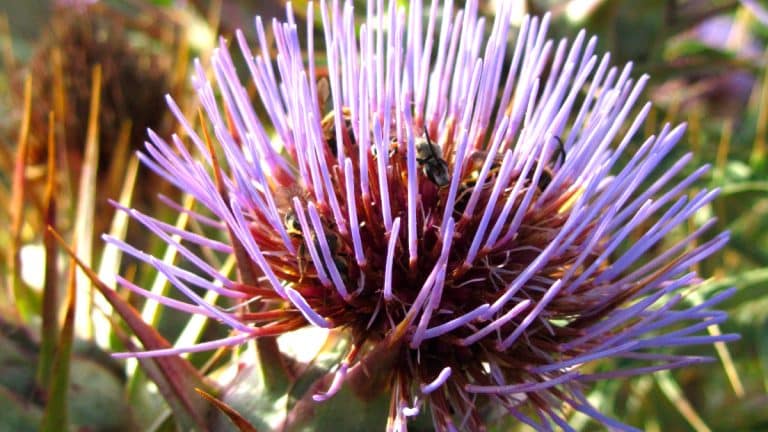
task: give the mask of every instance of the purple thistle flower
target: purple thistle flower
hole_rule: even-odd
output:
[[[224,39],[211,58],[214,79],[209,82],[199,62],[193,80],[215,141],[218,159],[171,98],[167,99],[194,150],[175,135],[169,143],[152,132],[142,161],[205,206],[205,213],[190,212],[192,219],[229,237],[229,244],[177,229],[134,210],[124,209],[198,268],[195,273],[163,262],[114,238],[104,237],[125,252],[158,268],[191,302],[156,296],[120,278],[121,285],[175,309],[221,321],[232,328],[234,336],[194,346],[122,355],[144,357],[207,350],[312,326],[343,329],[353,341],[327,392],[314,395],[318,404],[334,395],[365,358],[381,346],[396,353],[385,378],[392,398],[388,429],[405,431],[408,417],[428,409],[437,430],[483,429],[489,405],[539,429],[567,426],[563,409],[566,405],[614,428],[630,429],[591,408],[583,393],[586,383],[696,364],[707,358],[670,354],[667,348],[734,340],[735,335],[700,335],[707,326],[725,321],[726,314],[711,308],[732,292],[728,290],[696,306],[686,304],[684,292],[699,280],[690,267],[725,245],[727,232],[695,245],[696,240],[715,225],[711,220],[664,252],[653,249],[718,194],[707,189],[689,197],[687,188],[705,173],[706,166],[677,181],[692,156],[688,153],[659,175],[655,170],[682,136],[686,127],[665,125],[658,134],[647,138],[632,155],[626,152],[651,108],[646,103],[633,120],[629,118],[648,78],[631,79],[631,63],[622,69],[610,66],[610,56],[594,54],[596,40],[581,32],[571,44],[546,39],[549,17],[525,19],[516,35],[510,27],[511,2],[502,2],[486,41],[486,19],[478,17],[476,0],[456,12],[451,1],[432,2],[425,31],[420,0],[407,12],[381,0],[368,2],[365,22],[356,30],[351,2],[320,6],[327,50],[327,77],[317,80],[313,42],[313,5],[308,6],[307,44],[300,42],[290,3],[287,22],[272,22],[277,54],[272,64],[261,18],[256,18],[259,51],[255,54],[241,32],[236,38],[269,121],[263,124],[236,72]],[[237,257],[239,277],[231,280],[193,252],[199,245]],[[224,310],[205,301],[194,288],[213,290],[239,304],[260,307]],[[598,372],[584,366],[607,358],[636,361],[631,368]],[[511,60],[505,55],[515,39]]]

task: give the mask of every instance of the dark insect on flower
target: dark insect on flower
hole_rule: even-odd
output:
[[[432,3],[425,32],[420,1],[415,1],[407,15],[393,3],[368,2],[366,22],[356,29],[351,1],[329,7],[321,2],[332,109],[323,107],[325,89],[315,81],[312,37],[303,51],[290,7],[287,22],[273,25],[280,68],[272,69],[261,19],[255,19],[261,52],[255,55],[240,31],[236,38],[268,116],[268,126],[257,118],[223,39],[211,60],[215,81],[208,81],[200,64],[193,79],[219,149],[200,136],[170,98],[169,104],[200,157],[195,159],[179,136],[169,143],[153,133],[142,161],[198,200],[204,209],[189,216],[228,238],[227,243],[178,229],[131,209],[127,212],[175,248],[198,270],[168,264],[113,238],[105,237],[128,254],[152,264],[191,300],[189,304],[147,293],[172,308],[212,318],[231,327],[235,335],[201,345],[121,355],[146,357],[230,346],[311,326],[339,329],[351,343],[326,392],[314,394],[318,402],[333,397],[352,377],[367,373],[391,399],[387,430],[406,430],[409,418],[423,411],[438,430],[481,430],[504,414],[539,429],[566,428],[568,412],[579,411],[612,428],[629,429],[592,408],[583,391],[591,382],[698,364],[707,358],[678,354],[667,349],[732,340],[736,335],[700,335],[705,328],[727,318],[713,307],[733,291],[726,291],[692,306],[683,295],[699,279],[690,267],[715,252],[728,240],[725,232],[695,243],[715,222],[708,221],[657,253],[650,252],[713,200],[718,191],[702,191],[689,197],[687,188],[707,170],[700,167],[682,180],[676,180],[692,156],[687,154],[659,175],[655,170],[684,133],[685,126],[667,126],[627,154],[651,107],[646,103],[633,120],[627,120],[648,78],[631,79],[631,64],[620,70],[595,54],[596,40],[580,32],[571,46],[546,39],[549,17],[525,19],[515,35],[510,29],[512,2],[502,2],[488,37],[475,0],[456,12],[451,1]],[[240,275],[231,279],[194,252],[199,245],[236,257]],[[204,300],[193,287],[214,291],[238,304],[260,305],[260,321],[237,309],[223,310]],[[625,369],[599,370],[592,365],[605,359],[618,359]],[[505,59],[510,37],[516,36],[514,55]],[[310,6],[307,19],[311,36],[314,11]],[[147,292],[120,278],[128,290]],[[327,150],[334,134],[336,152]],[[227,156],[220,164],[214,154]]]
[[[326,114],[321,121],[322,137],[333,157],[337,157],[338,140],[340,136],[342,145],[346,147],[352,147],[356,146],[356,142],[351,119],[350,109],[344,106],[341,110],[340,120],[337,126],[337,116],[331,105]],[[318,80],[316,85],[319,99],[319,106],[323,109],[327,107],[331,102],[330,85],[327,78],[323,77]]]
[[[465,170],[466,174],[463,175],[462,180],[458,187],[457,197],[454,204],[454,216],[461,216],[472,194],[475,189],[485,189],[490,190],[493,186],[500,169],[502,160],[500,156],[491,156],[486,151],[476,150],[468,157]],[[483,178],[485,180],[478,185],[478,181],[483,173],[483,168],[490,159],[491,162],[488,169]],[[532,175],[532,171],[529,175],[529,180]]]
[[[434,184],[441,188],[447,186],[450,181],[449,168],[447,163],[442,157],[442,151],[440,147],[432,142],[429,137],[428,132],[425,131],[423,139],[419,138],[415,145],[416,156],[416,160],[421,167],[425,176]]]
[[[294,243],[299,243],[296,256],[298,275],[299,273],[299,281],[302,281],[306,270],[306,263],[309,257],[305,244],[303,242],[303,237],[302,228],[296,214],[293,210],[289,210],[284,217],[284,221],[287,233]]]
[[[566,156],[565,150],[562,141],[559,137],[556,136],[552,138],[557,142],[557,147],[548,165],[544,166],[541,172],[541,175],[537,183],[537,186],[543,193],[552,181],[553,172],[551,167],[564,164]],[[536,164],[533,169],[529,174],[529,180],[532,180],[533,175],[536,170]]]

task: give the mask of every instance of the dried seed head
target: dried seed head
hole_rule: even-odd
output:
[[[63,130],[66,148],[72,153],[70,163],[75,167],[82,158],[91,103],[92,67],[100,64],[102,71],[102,85],[98,120],[102,161],[112,161],[113,150],[119,140],[118,135],[123,122],[131,121],[133,141],[144,135],[147,128],[158,130],[164,117],[162,95],[168,91],[167,72],[170,65],[158,55],[142,53],[134,47],[124,35],[127,30],[122,16],[117,13],[106,11],[98,5],[89,7],[84,3],[74,8],[64,7],[57,9],[49,31],[44,35],[31,60],[29,68],[36,91],[30,140],[33,162],[44,162],[49,111],[55,111]],[[78,8],[88,8],[84,12]]]

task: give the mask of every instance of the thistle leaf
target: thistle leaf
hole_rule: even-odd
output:
[[[244,417],[233,408],[228,405],[214,396],[201,389],[195,389],[202,397],[208,401],[220,411],[226,415],[238,429],[240,432],[257,432],[257,429],[250,424]]]
[[[162,380],[156,380],[155,384],[160,388],[164,395],[173,395],[173,399],[168,401],[178,417],[183,422],[196,424],[200,429],[206,430],[204,416],[205,410],[200,400],[195,394],[195,388],[208,388],[198,372],[189,362],[179,357],[168,356],[152,359],[162,376]],[[117,295],[115,291],[106,286],[98,277],[93,270],[83,263],[57,233],[50,228],[57,240],[83,271],[98,290],[106,299],[127,324],[131,331],[141,342],[145,349],[151,350],[168,348],[172,345],[155,329],[144,322],[139,312]]]

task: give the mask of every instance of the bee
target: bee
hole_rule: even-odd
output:
[[[299,238],[303,236],[300,223],[297,215],[294,210],[289,210],[284,217],[284,223],[286,230],[287,234],[292,238]]]
[[[440,188],[446,187],[450,182],[450,176],[447,163],[442,157],[442,149],[437,145],[432,143],[427,132],[425,130],[424,139],[419,138],[415,144],[416,156],[416,160],[421,167],[424,175],[433,183]]]
[[[347,281],[347,277],[349,269],[347,264],[349,256],[344,252],[342,250],[342,241],[338,238],[337,234],[329,230],[325,230],[325,235],[332,257],[334,263],[345,284]],[[323,266],[326,273],[330,273],[324,264]],[[319,245],[316,238],[315,240],[316,246],[319,250]]]
[[[285,215],[283,219],[286,231],[290,238],[299,242],[299,245],[296,258],[299,272],[299,283],[303,280],[306,268],[307,252],[305,244],[303,240],[303,232],[297,215],[294,210],[289,210]]]
[[[540,192],[544,192],[551,182],[555,173],[552,172],[552,167],[561,166],[565,163],[566,154],[562,140],[559,136],[553,136],[557,143],[557,148],[550,159],[549,163],[543,166],[537,186]],[[533,181],[534,174],[537,167],[535,163],[527,175],[528,181]]]
[[[481,171],[487,159],[490,157],[488,152],[479,150],[473,152],[469,157],[469,172],[462,184],[468,187],[474,187],[479,179]],[[492,162],[485,181],[486,185],[485,186],[489,185],[489,180],[492,181],[498,173],[501,167],[502,157],[498,155],[492,156]]]
[[[490,156],[486,151],[475,151],[469,157],[468,165],[465,169],[467,174],[463,176],[458,191],[454,206],[454,211],[458,213],[463,212],[466,207],[473,192],[479,187],[482,193],[487,193],[491,188],[501,168],[502,159],[500,155]],[[536,185],[539,192],[544,192],[552,181],[554,176],[552,169],[563,164],[565,160],[566,155],[563,143],[560,137],[555,136],[557,147],[549,162],[542,167],[541,174]],[[482,184],[478,184],[482,169],[488,157],[493,157],[489,170]],[[533,183],[534,177],[538,162],[534,162],[526,177],[528,184]]]
[[[318,102],[322,112],[326,112],[321,121],[321,131],[323,140],[334,157],[337,157],[337,141],[335,113],[331,101],[330,83],[327,77],[321,77],[317,81]],[[351,114],[349,108],[344,107],[342,110],[342,122],[341,120],[343,145],[347,149],[357,144],[352,125]]]
[[[296,258],[299,272],[299,282],[302,282],[307,269],[307,263],[311,258],[305,242],[300,222],[294,210],[289,210],[284,217],[284,224],[288,235],[299,242]],[[342,243],[335,232],[328,229],[324,229],[324,233],[335,265],[340,274],[345,281],[348,270],[347,261],[343,258],[348,255],[342,251]],[[316,235],[312,232],[312,239],[315,249],[319,252],[321,247],[318,239]],[[322,262],[323,269],[326,273],[330,273],[324,262]]]
[[[454,206],[455,211],[460,213],[464,211],[471,195],[476,187],[489,190],[492,186],[501,166],[502,159],[500,155],[492,156],[493,158],[490,168],[482,185],[477,184],[480,178],[480,174],[487,159],[491,157],[487,151],[476,150],[469,157],[468,164],[466,168],[467,172],[459,185],[458,192]]]

